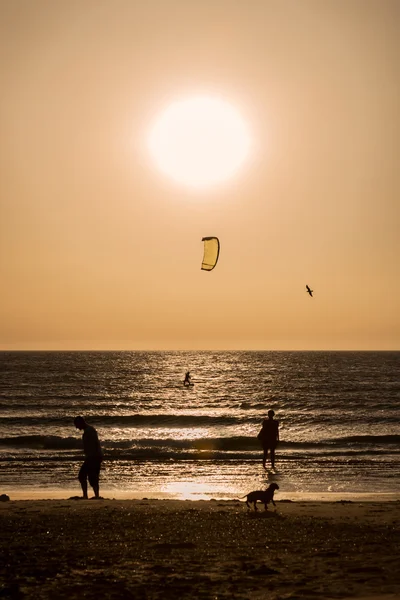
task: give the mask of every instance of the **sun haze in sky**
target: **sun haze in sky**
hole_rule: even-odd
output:
[[[248,129],[239,112],[229,103],[217,97],[205,96],[197,96],[174,102],[164,109],[152,126],[149,136],[149,147],[152,155],[160,170],[175,180],[190,187],[205,188],[219,183],[232,177],[245,160],[249,152],[250,140]]]
[[[400,2],[396,0],[147,0],[68,0],[1,0],[0,13],[0,349],[210,349],[279,350],[324,349],[400,349],[400,109]],[[221,244],[217,267],[209,273],[201,269],[204,237],[217,236]]]

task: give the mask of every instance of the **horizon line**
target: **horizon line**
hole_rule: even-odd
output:
[[[291,349],[272,349],[230,348],[191,348],[182,349],[172,348],[162,348],[164,349],[148,348],[144,349],[138,348],[109,348],[105,349],[99,348],[0,348],[0,353],[11,352],[183,352],[272,352],[400,352],[400,348],[387,348],[383,349],[375,348],[368,349],[362,348],[325,348]]]

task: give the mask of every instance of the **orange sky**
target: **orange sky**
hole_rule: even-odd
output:
[[[396,0],[151,0],[2,0],[0,7],[0,349],[400,349],[400,112],[400,3]],[[161,175],[149,159],[145,140],[152,118],[172,100],[198,93],[219,94],[236,106],[248,123],[254,139],[253,156],[235,179],[208,191],[193,192]],[[212,272],[201,271],[202,236],[218,235],[221,243],[220,261]],[[314,299],[305,294],[306,282],[314,289]]]

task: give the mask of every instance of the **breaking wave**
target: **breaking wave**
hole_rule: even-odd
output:
[[[260,443],[252,436],[237,436],[235,437],[208,437],[191,439],[183,438],[179,439],[167,438],[147,438],[115,440],[107,439],[100,441],[104,450],[123,451],[129,449],[147,449],[154,448],[157,452],[160,448],[174,450],[219,451],[227,452],[236,451],[245,451],[260,452]],[[279,443],[279,450],[323,450],[348,451],[350,446],[355,449],[367,446],[375,448],[385,446],[394,446],[399,447],[400,435],[388,435],[384,436],[354,436],[332,439],[322,442],[315,443],[305,442],[292,442],[284,441]],[[0,446],[11,448],[23,448],[35,450],[82,450],[82,442],[80,438],[49,435],[21,435],[0,438]]]

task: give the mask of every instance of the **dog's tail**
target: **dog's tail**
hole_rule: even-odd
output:
[[[248,495],[249,494],[245,494],[244,496],[238,498],[238,499],[242,499],[247,497]]]

